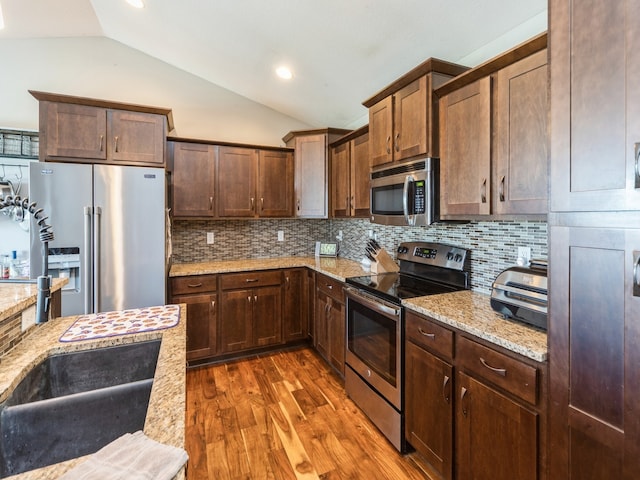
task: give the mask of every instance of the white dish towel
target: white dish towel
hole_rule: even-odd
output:
[[[183,449],[159,443],[149,438],[140,430],[132,434],[128,433],[120,437],[93,454],[83,463],[75,467],[60,478],[61,480],[171,480],[188,460],[188,455]]]

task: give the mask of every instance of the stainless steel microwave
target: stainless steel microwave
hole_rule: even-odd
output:
[[[377,168],[371,172],[371,189],[370,194],[371,222],[386,225],[403,225],[414,226],[429,225],[436,220],[436,205],[438,198],[437,190],[438,167],[438,158],[423,158],[401,163],[395,163],[391,166]]]

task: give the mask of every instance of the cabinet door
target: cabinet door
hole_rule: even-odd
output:
[[[106,160],[107,144],[106,132],[107,118],[106,109],[102,108],[71,104],[46,102],[41,102],[40,106],[41,112],[41,117],[40,121],[45,123],[45,138],[46,144],[45,157],[64,157],[84,159]]]
[[[351,152],[350,155],[350,192],[351,196],[350,200],[351,212],[351,216],[356,217],[369,217],[370,213],[370,169],[369,142],[369,134],[365,134],[353,139],[350,143]]]
[[[318,289],[316,292],[314,324],[314,329],[315,333],[314,338],[314,346],[321,356],[328,361],[329,357],[329,320],[328,322],[330,304],[331,300],[327,295]]]
[[[185,303],[187,306],[187,324],[186,328],[187,332],[187,360],[193,360],[210,357],[216,355],[216,327],[217,295],[214,294],[210,295],[189,295],[177,296],[172,298],[172,303]]]
[[[258,176],[257,185],[258,211],[260,217],[293,217],[293,187],[294,183],[293,170],[293,158],[291,154],[286,152],[260,150],[258,158]]]
[[[262,346],[282,343],[282,289],[279,287],[268,287],[258,288],[253,290],[253,339],[252,346]]]
[[[254,217],[256,210],[256,167],[257,155],[256,150],[252,149],[229,147],[220,147],[218,162],[218,195],[216,200],[218,217]]]
[[[283,298],[283,338],[285,343],[298,340],[302,340],[307,337],[309,302],[307,280],[307,269],[290,269],[283,272],[284,277]]]
[[[548,133],[548,96],[547,51],[543,50],[497,72],[495,90],[494,135],[495,147],[493,156],[494,168],[493,182],[495,186],[493,200],[496,214],[546,214],[548,210],[548,157],[547,153]]]
[[[440,210],[441,216],[456,215],[489,214],[491,202],[490,167],[491,125],[491,77],[486,77],[447,95],[440,100],[440,149],[441,155],[440,164],[441,180],[440,193],[441,203]]]
[[[346,325],[345,308],[344,304],[332,299],[329,306],[328,315],[329,356],[329,360],[333,367],[344,377],[345,355]]]
[[[252,330],[253,294],[252,290],[235,290],[233,291],[225,291],[220,293],[220,318],[219,322],[220,326],[219,334],[220,338],[220,353],[227,353],[246,349],[252,347]]]
[[[394,161],[402,160],[420,155],[426,154],[427,150],[427,77],[423,76],[400,90],[394,95],[394,124],[393,153]]]
[[[585,228],[552,226],[550,230],[550,317],[554,320],[549,324],[550,378],[550,443],[550,478],[593,480],[605,478],[634,479],[640,470],[640,403],[640,346],[640,229]]]
[[[351,210],[350,205],[351,201],[350,190],[350,144],[347,142],[332,148],[330,160],[331,162],[331,167],[332,217],[339,218],[349,217]]]
[[[200,216],[211,216],[215,215],[214,206],[215,170],[215,157],[216,147],[211,145],[176,142],[173,147],[173,163],[172,178],[173,198],[173,215],[177,217]]]
[[[142,163],[150,165],[164,166],[165,160],[164,152],[165,138],[165,118],[160,115],[129,111],[109,110],[107,114],[108,127],[107,132],[107,157],[113,162]]]
[[[551,211],[603,211],[640,210],[640,175],[637,144],[640,140],[640,50],[640,26],[636,20],[640,12],[640,4],[633,0],[615,2],[552,0],[549,5],[550,34],[551,128]]]
[[[389,96],[380,101],[369,109],[369,124],[370,144],[371,166],[374,167],[388,163],[393,160],[392,143],[393,113],[393,97]]]
[[[538,415],[460,371],[457,377],[456,390],[458,394],[456,412],[456,456],[457,478],[468,480],[538,480]]]
[[[327,136],[323,134],[295,137],[295,178],[296,216],[306,218],[327,218],[328,211],[327,184]]]
[[[452,479],[453,451],[453,404],[452,399],[453,385],[453,369],[451,365],[439,359],[411,342],[406,342],[405,362],[405,425],[406,439],[417,451],[421,453],[444,480]]]

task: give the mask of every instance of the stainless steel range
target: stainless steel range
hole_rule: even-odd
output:
[[[468,272],[463,271],[468,250],[444,244],[424,242],[401,243],[397,249],[397,257],[400,262],[400,272],[348,278],[346,292],[347,344],[346,353],[345,386],[347,393],[399,451],[405,452],[403,383],[404,357],[403,349],[404,335],[404,310],[401,304],[401,299],[452,292],[469,288]]]

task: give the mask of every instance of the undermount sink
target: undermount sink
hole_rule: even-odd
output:
[[[0,478],[20,473],[92,453],[124,434],[143,429],[161,342],[157,340],[50,356],[31,370],[0,407]]]

